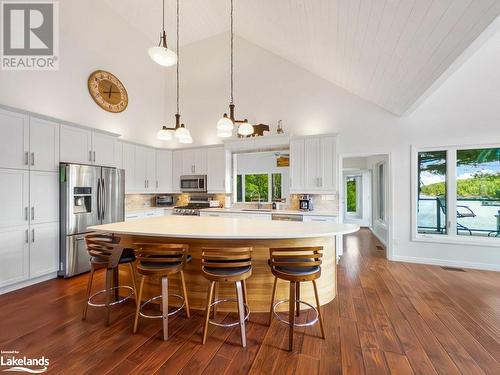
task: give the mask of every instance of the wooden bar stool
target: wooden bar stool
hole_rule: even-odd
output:
[[[229,327],[240,326],[241,340],[242,347],[246,347],[246,333],[245,322],[248,318],[250,313],[247,301],[245,279],[251,276],[252,271],[251,258],[252,248],[249,247],[245,248],[202,248],[202,270],[204,277],[210,281],[210,286],[208,292],[202,343],[206,342],[209,323],[221,327]],[[210,320],[210,309],[220,303],[229,301],[237,302],[238,310],[238,322],[223,324]],[[216,299],[212,302],[215,287],[218,282],[234,282],[235,284],[237,298]]]
[[[293,339],[294,327],[299,327],[310,326],[314,324],[319,320],[322,338],[325,338],[316,281],[321,276],[321,269],[322,247],[293,247],[289,248],[270,248],[270,258],[269,262],[271,270],[275,277],[272,294],[272,298],[268,324],[271,324],[272,317],[273,313],[279,321],[289,325],[289,351],[293,351]],[[300,282],[312,281],[316,300],[316,308],[307,302],[300,300]],[[277,283],[278,279],[290,281],[289,300],[282,300],[274,303]],[[295,315],[299,316],[300,310],[300,304],[306,305],[313,309],[316,314],[315,318],[308,322],[299,324],[295,322]],[[276,307],[286,302],[289,302],[289,320],[287,321],[281,318],[275,311]]]
[[[189,261],[188,254],[188,245],[180,244],[137,243],[135,249],[137,261],[136,268],[141,277],[139,289],[138,300],[141,301],[145,277],[154,277],[161,278],[161,295],[153,297],[142,304],[138,303],[134,323],[133,332],[136,333],[138,324],[139,316],[146,318],[155,318],[163,320],[163,339],[168,340],[168,317],[178,312],[184,308],[188,319],[190,316],[189,304],[183,270],[187,261]],[[170,312],[168,310],[169,297],[168,288],[168,277],[178,273],[180,274],[183,295],[175,294],[170,294],[182,301],[181,306]],[[161,300],[161,313],[157,315],[147,315],[143,311],[146,305],[157,300]]]
[[[92,234],[85,237],[88,252],[90,256],[90,264],[91,268],[86,293],[86,300],[84,306],[82,319],[85,320],[87,314],[88,306],[106,308],[106,324],[109,325],[110,317],[110,307],[124,302],[134,295],[137,297],[136,289],[135,274],[132,264],[136,260],[132,249],[125,249],[119,245],[120,241],[120,237],[103,234]],[[132,286],[115,285],[117,281],[118,268],[120,264],[128,264],[131,276]],[[100,269],[106,269],[105,288],[91,295],[92,285],[95,272]],[[96,297],[104,294],[106,295],[106,302],[102,303],[95,302]],[[129,294],[121,298],[119,296],[119,289],[124,289],[129,290]]]

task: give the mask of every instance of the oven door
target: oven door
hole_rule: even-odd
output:
[[[198,175],[191,175],[189,176],[181,176],[180,186],[182,192],[206,192],[206,176]]]

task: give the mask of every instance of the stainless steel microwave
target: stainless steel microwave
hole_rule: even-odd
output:
[[[207,188],[206,184],[207,180],[207,175],[184,175],[180,177],[180,187],[182,192],[207,192]]]

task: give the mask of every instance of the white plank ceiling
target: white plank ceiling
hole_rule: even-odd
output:
[[[500,13],[500,0],[234,0],[235,14],[235,33],[252,42],[397,115],[404,114],[433,83]],[[229,30],[229,0],[181,0],[182,44],[192,43]],[[161,26],[161,0],[104,0],[134,27],[156,42]],[[175,0],[167,0],[167,34],[173,47],[175,33]]]

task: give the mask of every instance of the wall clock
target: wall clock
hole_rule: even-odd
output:
[[[109,72],[101,70],[96,70],[88,77],[88,86],[89,92],[94,101],[102,108],[108,112],[117,113],[124,111],[127,107],[128,103],[128,95],[124,86],[118,78]]]

